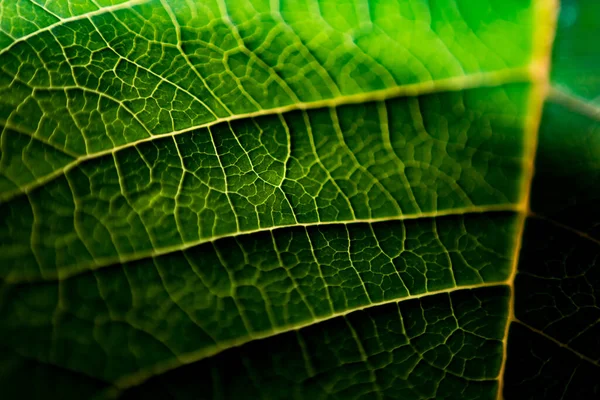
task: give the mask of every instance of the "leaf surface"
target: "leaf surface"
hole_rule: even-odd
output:
[[[263,398],[275,399],[592,398],[598,394],[599,330],[598,216],[600,143],[593,58],[581,50],[582,36],[599,28],[590,18],[593,1],[564,2],[556,27],[557,4],[544,1],[360,1],[138,0],[120,1],[20,0],[0,5],[0,311],[0,378],[10,397],[210,399]]]

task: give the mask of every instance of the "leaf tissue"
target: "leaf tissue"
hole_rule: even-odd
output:
[[[342,399],[600,399],[600,39],[600,2],[592,0],[263,0],[0,0],[0,381],[4,399]]]

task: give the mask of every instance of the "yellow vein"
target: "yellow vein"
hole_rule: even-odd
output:
[[[64,18],[48,9],[43,5],[36,2],[38,1],[32,0],[31,0],[30,4],[32,4],[43,11],[60,21],[61,20],[65,19]]]
[[[58,21],[28,34],[20,37],[16,39],[6,47],[0,50],[0,56],[12,49],[17,43],[23,42],[44,32],[50,31],[55,28],[71,22],[87,19],[95,16],[114,12],[150,2],[152,0],[132,0],[127,2],[115,5],[105,7],[86,13],[66,18],[62,18]]]
[[[124,256],[99,258],[83,265],[67,265],[43,276],[8,275],[4,279],[6,283],[16,284],[26,282],[40,282],[66,279],[92,271],[111,266],[160,256],[179,251],[183,251],[205,243],[211,243],[221,239],[234,237],[262,232],[268,232],[288,228],[303,228],[336,225],[340,225],[412,220],[422,218],[429,218],[493,212],[517,212],[524,214],[520,204],[499,204],[495,205],[475,206],[435,211],[376,218],[339,221],[320,221],[309,223],[295,223],[234,232],[191,241],[185,243],[132,253]]]
[[[508,352],[508,337],[510,325],[514,319],[515,294],[514,281],[517,273],[525,226],[525,222],[528,214],[530,205],[531,185],[533,179],[539,129],[544,103],[548,90],[549,74],[551,58],[551,52],[554,39],[556,19],[558,12],[558,5],[557,0],[536,0],[534,14],[534,22],[538,27],[533,38],[533,53],[531,68],[536,77],[530,93],[527,106],[528,114],[525,124],[525,150],[527,155],[523,160],[523,178],[521,184],[521,211],[518,222],[517,236],[513,249],[513,262],[508,282],[510,293],[509,307],[503,340],[503,355],[498,378],[497,400],[503,400],[504,376]]]
[[[374,91],[309,102],[300,102],[274,108],[219,118],[203,124],[159,135],[154,135],[102,151],[82,156],[38,180],[34,181],[15,190],[6,192],[0,194],[0,203],[7,201],[16,196],[29,192],[66,173],[83,162],[110,154],[151,141],[166,137],[178,135],[230,121],[267,116],[271,116],[299,110],[307,110],[387,100],[392,98],[404,96],[417,96],[439,92],[464,90],[473,88],[498,86],[513,83],[523,83],[538,79],[537,71],[528,66],[523,68],[514,68],[492,72],[474,74],[438,80],[410,84]]]
[[[75,153],[66,148],[63,148],[53,143],[47,138],[43,136],[36,136],[35,133],[32,133],[20,126],[14,124],[8,120],[0,118],[0,127],[2,127],[2,131],[10,130],[17,133],[28,137],[32,140],[38,141],[46,145],[56,151],[63,154],[75,159],[79,155]]]
[[[151,378],[182,366],[196,362],[216,355],[226,350],[243,345],[250,342],[300,330],[338,317],[342,317],[355,312],[385,305],[419,299],[440,294],[447,294],[464,290],[472,290],[489,287],[496,287],[508,284],[505,280],[496,282],[490,282],[447,288],[385,301],[377,302],[337,312],[305,322],[294,325],[283,326],[269,331],[258,332],[248,336],[222,342],[213,347],[203,349],[178,355],[176,358],[160,362],[148,368],[142,369],[132,374],[125,376],[114,383],[114,387],[107,390],[107,397],[116,398],[121,391],[140,385]]]

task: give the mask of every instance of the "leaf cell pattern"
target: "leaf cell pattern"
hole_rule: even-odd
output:
[[[339,399],[498,399],[526,398],[587,399],[597,397],[600,355],[599,254],[600,145],[597,60],[600,45],[585,39],[600,29],[593,17],[599,6],[591,0],[507,0],[425,2],[420,0],[272,0],[0,0],[0,381],[8,398]]]

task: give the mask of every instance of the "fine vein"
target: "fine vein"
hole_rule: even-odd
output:
[[[425,82],[404,85],[386,89],[338,97],[311,102],[300,102],[270,109],[235,115],[216,119],[207,123],[164,134],[154,135],[102,151],[85,155],[78,158],[53,172],[12,191],[0,193],[0,204],[20,195],[31,191],[53,180],[86,161],[115,153],[121,150],[161,138],[179,135],[225,122],[271,115],[276,115],[299,110],[308,110],[377,101],[381,101],[404,96],[416,96],[440,92],[462,90],[471,88],[499,86],[505,84],[526,82],[537,79],[536,71],[528,67],[509,69],[487,73],[481,73]]]
[[[317,227],[321,226],[383,222],[390,221],[399,221],[448,216],[455,216],[468,214],[494,212],[522,212],[521,204],[499,204],[495,205],[476,206],[435,211],[367,219],[358,219],[342,221],[322,221],[307,223],[296,223],[229,233],[187,242],[178,245],[162,247],[130,254],[124,256],[99,258],[92,263],[84,265],[77,265],[77,269],[69,268],[74,266],[67,266],[41,277],[37,276],[9,275],[3,279],[8,283],[15,284],[25,282],[31,282],[63,280],[91,271],[107,267],[159,256],[188,249],[206,243],[214,242],[221,239],[262,232],[268,232],[286,228],[303,227]]]
[[[554,40],[555,28],[558,6],[555,0],[538,0],[535,5],[535,11],[534,16],[538,29],[533,38],[533,47],[534,51],[532,68],[536,73],[538,78],[532,88],[529,96],[528,117],[525,128],[527,157],[524,158],[524,172],[521,191],[522,196],[521,211],[519,218],[519,225],[513,257],[513,263],[508,282],[511,291],[509,305],[509,312],[505,327],[503,342],[503,357],[498,379],[497,400],[503,399],[505,369],[507,364],[509,329],[512,322],[515,318],[515,298],[514,281],[517,274],[525,227],[525,222],[530,209],[530,198],[538,140],[539,129],[541,121],[544,102],[547,96],[552,45]]]
[[[336,318],[345,316],[351,313],[389,304],[413,300],[435,295],[452,293],[457,291],[468,290],[490,287],[496,287],[509,284],[505,281],[499,282],[489,282],[437,290],[390,300],[387,300],[349,309],[339,312],[334,312],[327,316],[315,318],[314,320],[304,322],[300,324],[284,326],[278,329],[257,333],[244,337],[220,343],[212,347],[192,352],[179,355],[175,358],[156,364],[149,368],[139,370],[135,373],[125,376],[114,383],[114,387],[107,390],[107,397],[116,398],[120,392],[133,387],[138,386],[154,376],[160,375],[166,372],[216,355],[228,349],[240,346],[253,341],[269,338],[289,332],[298,331],[304,328]]]

